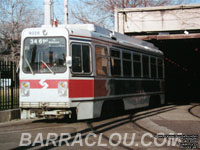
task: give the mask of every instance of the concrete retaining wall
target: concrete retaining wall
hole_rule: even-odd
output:
[[[10,109],[12,110],[8,110],[0,111],[0,122],[5,122],[17,119],[20,119],[20,109]]]

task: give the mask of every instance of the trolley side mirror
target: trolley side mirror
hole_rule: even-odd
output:
[[[18,65],[16,68],[16,73],[19,73],[20,69]]]
[[[20,71],[20,60],[18,64],[16,67],[16,73],[19,73]]]
[[[71,69],[72,65],[72,57],[71,56],[67,56],[67,64]]]

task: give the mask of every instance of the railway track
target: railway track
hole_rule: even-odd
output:
[[[192,109],[194,109],[199,106],[200,106],[200,104],[198,104],[191,106],[188,110],[189,114],[190,114],[195,117],[198,118],[200,118],[200,116],[197,115],[192,112]]]
[[[139,132],[146,133],[150,133],[154,136],[158,135],[156,134],[158,133],[152,132],[153,131],[147,129],[143,127],[137,123],[137,120],[139,120],[143,118],[152,116],[157,114],[160,113],[172,110],[177,106],[170,106],[166,108],[162,108],[157,110],[148,110],[148,112],[140,113],[139,114],[135,113],[138,111],[138,113],[141,109],[136,111],[136,112],[124,115],[119,118],[117,116],[115,120],[109,121],[109,118],[107,122],[106,122],[97,126],[95,126],[94,127],[93,122],[87,122],[88,127],[91,128],[92,131],[97,134],[103,133],[103,134],[103,138],[109,141],[109,136],[105,134],[104,134],[105,132],[117,127],[122,126],[126,124],[132,124],[133,133],[134,132]],[[129,147],[125,145],[122,143],[120,143],[119,146],[121,148],[129,150],[137,150],[141,148],[136,147],[139,145],[132,146],[134,147]],[[112,141],[113,143],[117,143],[119,141],[113,140]],[[145,138],[148,140],[150,140],[150,137]],[[161,141],[159,138],[158,141]],[[171,148],[175,148],[173,147],[168,147]]]

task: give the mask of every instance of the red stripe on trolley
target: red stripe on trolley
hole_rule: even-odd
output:
[[[62,81],[68,82],[68,80],[20,80],[20,86],[21,88],[21,83],[24,82],[29,82],[30,84],[30,88],[33,89],[41,89],[45,87],[48,89],[58,88],[58,83]]]
[[[30,88],[33,89],[40,89],[42,90],[43,88],[48,89],[57,89],[58,87],[58,83],[61,82],[68,82],[69,96],[69,98],[73,98],[90,97],[94,97],[94,80],[84,80],[76,79],[78,80],[72,79],[74,80],[20,80],[20,89],[21,87],[21,83],[24,82],[29,82],[30,84]]]
[[[94,97],[94,80],[69,80],[69,97],[71,98],[86,97]]]

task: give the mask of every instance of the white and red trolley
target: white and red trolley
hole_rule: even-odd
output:
[[[90,24],[83,25],[70,25],[54,27],[44,26],[40,28],[33,28],[25,29],[22,33],[20,68],[20,98],[21,118],[50,117],[62,117],[65,115],[77,115],[77,119],[87,119],[99,117],[103,114],[108,113],[115,107],[120,107],[125,110],[147,106],[151,103],[164,103],[164,70],[163,53],[152,44],[136,39]]]

